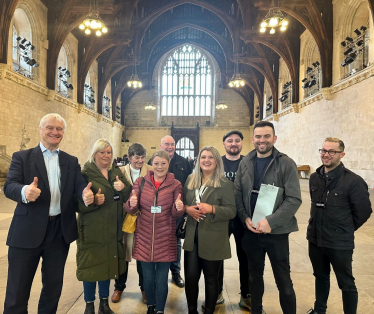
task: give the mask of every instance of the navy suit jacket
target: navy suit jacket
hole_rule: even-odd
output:
[[[41,245],[46,233],[49,219],[49,210],[51,197],[50,192],[47,172],[42,152],[39,145],[37,147],[27,150],[17,152],[13,154],[12,160],[6,182],[4,186],[4,192],[7,197],[17,202],[14,214],[9,231],[6,245],[21,248],[35,248]],[[78,238],[76,216],[76,206],[75,196],[81,199],[83,191],[87,184],[81,173],[81,169],[77,158],[66,153],[60,150],[59,155],[59,159],[61,178],[61,227],[64,239],[69,244]],[[33,181],[36,176],[38,179],[38,187],[42,192],[35,202],[25,203],[22,202],[21,191],[24,185],[30,185]]]

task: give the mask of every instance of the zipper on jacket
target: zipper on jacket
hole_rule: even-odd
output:
[[[154,232],[155,228],[155,214],[153,214],[153,221],[152,236],[152,241],[151,256],[151,260],[153,263],[154,247],[154,234],[155,230]]]
[[[329,191],[327,191],[326,200],[325,201],[325,205],[327,203],[328,195],[329,195]]]

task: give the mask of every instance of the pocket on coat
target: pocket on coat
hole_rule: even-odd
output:
[[[84,245],[90,246],[91,245],[100,244],[104,244],[105,243],[105,239],[108,235],[108,233],[104,230],[105,223],[104,225],[104,220],[105,219],[101,218],[99,219],[94,221],[89,224],[83,224],[82,227],[83,235],[83,239]]]
[[[24,206],[20,207],[22,206],[17,206],[15,210],[14,215],[27,215],[28,213],[28,209]]]

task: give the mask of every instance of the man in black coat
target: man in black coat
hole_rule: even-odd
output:
[[[177,154],[175,151],[176,150],[175,141],[172,136],[166,135],[161,140],[160,149],[161,149],[167,152],[170,158],[169,172],[174,174],[175,178],[181,182],[183,187],[188,177],[192,173],[191,168],[189,163],[187,159]],[[180,288],[184,287],[184,281],[180,275],[181,265],[180,267],[181,251],[181,242],[179,238],[177,240],[177,261],[171,263],[170,268],[172,275],[172,279],[175,284]],[[177,226],[181,220],[182,219],[177,219]],[[150,162],[147,164],[151,164]]]
[[[63,283],[64,268],[69,249],[70,243],[77,239],[76,207],[75,196],[81,198],[87,206],[93,202],[94,196],[90,189],[91,183],[87,184],[81,174],[81,170],[77,158],[59,150],[59,145],[63,137],[66,126],[65,120],[59,114],[48,114],[41,119],[39,127],[41,138],[40,144],[34,148],[14,153],[6,182],[4,186],[4,192],[7,197],[17,202],[13,218],[10,226],[7,241],[8,249],[8,277],[4,308],[4,314],[27,314],[28,301],[34,276],[41,257],[42,259],[42,281],[43,285],[38,306],[38,314],[49,314],[56,313]]]
[[[328,137],[325,141],[320,152],[323,165],[312,174],[309,181],[311,198],[311,215],[307,231],[307,238],[309,242],[309,255],[313,268],[315,279],[316,300],[314,306],[308,313],[315,314],[326,314],[330,285],[330,263],[334,270],[339,287],[342,291],[343,309],[345,314],[357,314],[358,295],[352,271],[352,258],[354,246],[354,232],[364,224],[372,213],[371,203],[369,199],[368,186],[362,178],[344,167],[340,160],[344,157],[344,144],[340,139]]]

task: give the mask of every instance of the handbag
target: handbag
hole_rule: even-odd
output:
[[[139,210],[134,214],[129,214],[128,212],[124,220],[122,228],[122,231],[126,233],[134,233],[136,229],[136,221],[139,215],[140,215],[140,211]],[[142,181],[143,182],[141,182],[139,198],[138,202],[140,202],[140,197],[144,186],[145,180],[143,176]]]
[[[176,232],[176,236],[181,239],[185,239],[186,231],[186,225],[188,217],[189,216],[184,216],[183,221],[180,222],[177,227]]]

